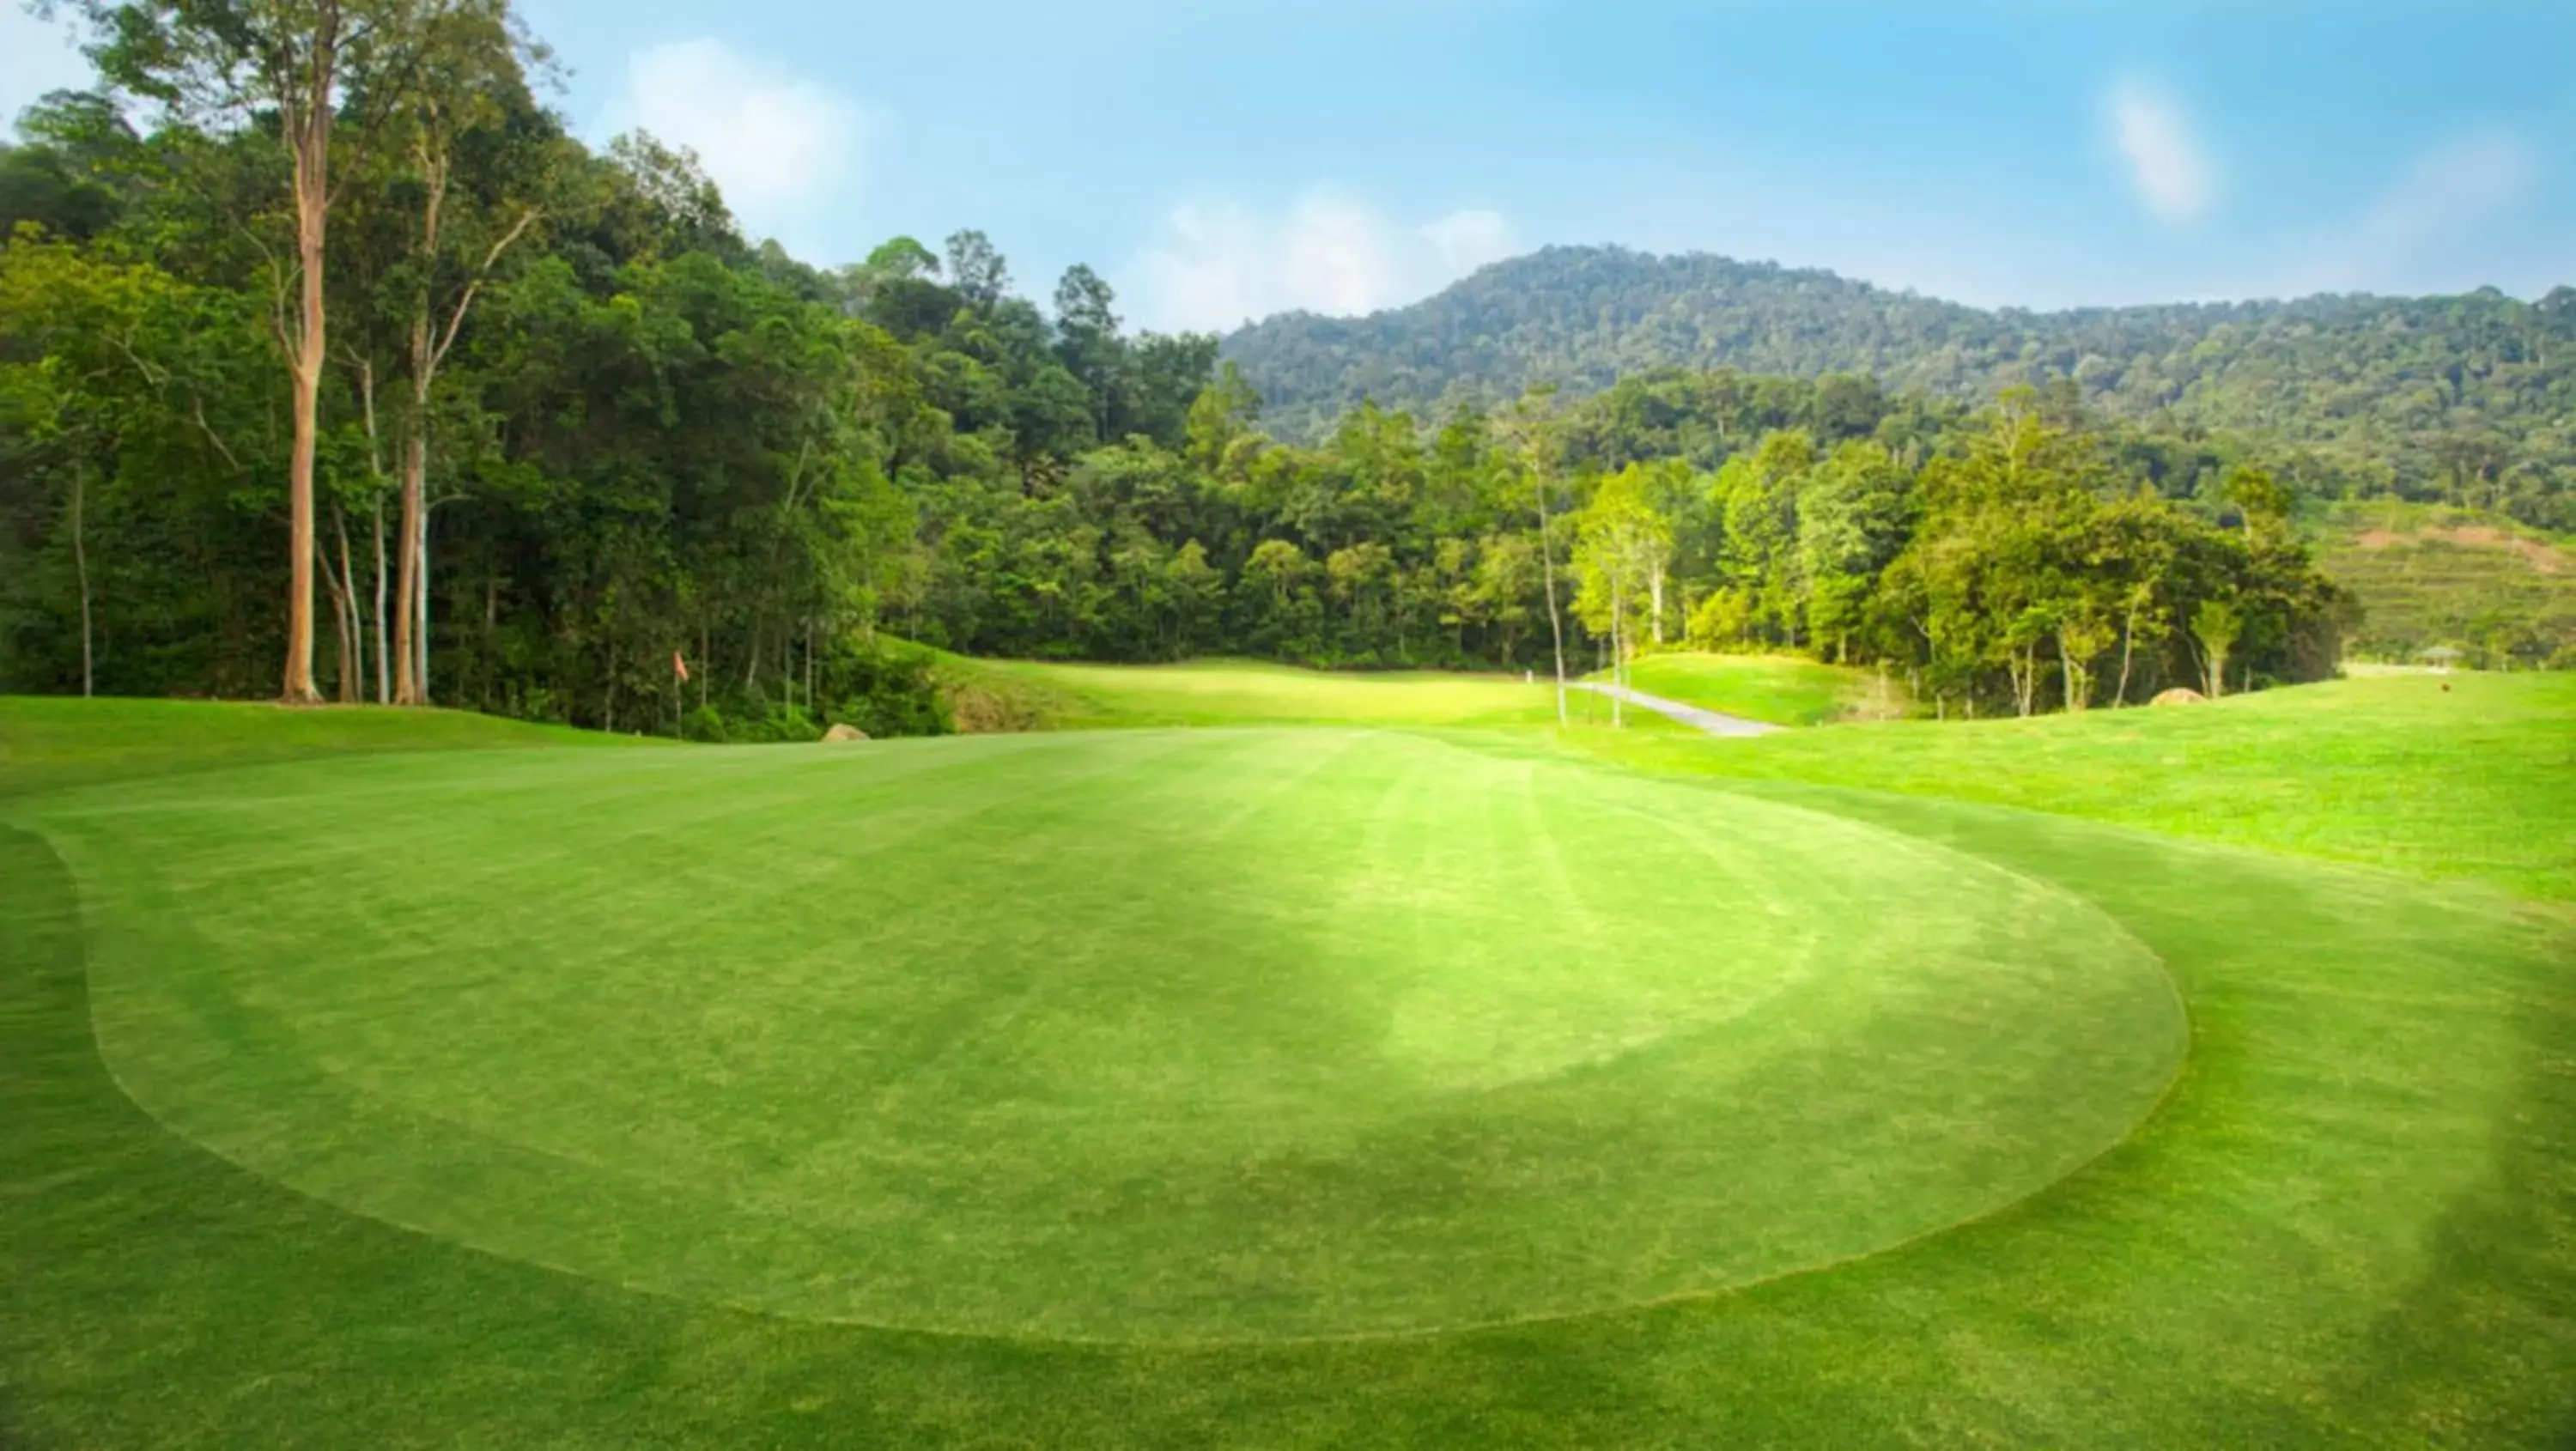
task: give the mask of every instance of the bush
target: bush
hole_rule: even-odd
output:
[[[827,665],[828,698],[835,702],[828,714],[829,722],[853,725],[873,738],[949,734],[956,729],[938,683],[935,654],[919,647],[880,639],[875,641],[845,640]]]

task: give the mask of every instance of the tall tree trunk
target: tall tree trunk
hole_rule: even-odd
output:
[[[290,537],[290,586],[281,699],[288,704],[315,704],[320,698],[313,679],[313,592],[316,543],[314,487],[321,371],[326,351],[325,244],[328,206],[328,154],[333,105],[332,87],[337,35],[334,15],[311,43],[314,57],[306,95],[283,118],[292,155],[299,269],[298,329],[292,352],[292,440],[289,477]]]
[[[382,495],[380,490],[373,504],[372,521],[374,564],[374,639],[376,700],[379,705],[390,704],[392,697],[387,613],[389,579],[387,566]]]
[[[1612,675],[1611,709],[1613,729],[1624,729],[1624,678],[1626,653],[1624,641],[1624,592],[1619,587],[1621,582],[1614,573],[1611,620]]]
[[[1666,583],[1666,566],[1660,559],[1650,565],[1650,602],[1652,615],[1651,630],[1653,643],[1659,646],[1665,643],[1664,602]]]
[[[398,705],[425,704],[426,689],[419,677],[422,649],[418,637],[424,612],[416,607],[425,594],[425,522],[422,506],[425,477],[426,419],[416,415],[405,437],[398,530],[398,608],[394,634],[395,666],[394,699]]]
[[[2131,675],[2136,610],[2134,606],[2124,614],[2123,621],[2121,667],[2115,697],[2114,708],[2124,708],[2126,703],[2125,696]]]
[[[348,617],[346,652],[339,697],[343,703],[356,704],[363,699],[366,664],[365,619],[362,603],[355,592],[355,581],[344,514],[335,501],[334,519],[339,555],[340,590]]]
[[[76,461],[72,467],[71,537],[79,599],[81,627],[81,661],[82,695],[86,698],[93,696],[94,676],[93,614],[91,586],[86,563],[85,536],[85,467]]]
[[[488,275],[501,257],[537,220],[540,213],[530,208],[483,255],[441,323],[435,316],[433,281],[443,228],[443,205],[452,167],[446,133],[434,123],[423,128],[413,156],[423,182],[423,206],[415,256],[422,276],[414,301],[409,343],[412,404],[403,462],[401,528],[404,580],[399,591],[404,602],[397,624],[397,700],[406,704],[429,704],[429,507],[424,494],[433,383]]]
[[[1556,706],[1560,727],[1569,725],[1562,625],[1556,596],[1546,502],[1545,479],[1534,468],[1533,473],[1543,571],[1543,584],[1553,643]]]
[[[416,616],[415,643],[416,652],[415,677],[416,704],[427,705],[431,703],[429,672],[430,646],[429,529],[428,509],[423,507],[417,551],[417,594],[414,603]]]
[[[342,704],[355,703],[356,678],[352,668],[354,621],[350,592],[333,565],[326,547],[319,561],[321,579],[332,610],[335,633],[335,654],[333,664],[333,698]]]

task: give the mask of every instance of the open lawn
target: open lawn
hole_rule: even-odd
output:
[[[1966,723],[1900,722],[1773,735],[1725,750],[1641,737],[1588,736],[1585,747],[1647,768],[1798,781],[1989,802],[2149,828],[2161,832],[2391,868],[2428,877],[2487,880],[2538,896],[2576,901],[2576,673],[2380,675],[2236,697],[2209,704]]]
[[[1256,661],[1205,660],[1162,666],[1111,666],[1042,662],[951,660],[948,669],[1026,700],[1037,714],[1035,724],[1057,729],[1172,726],[1365,724],[1498,726],[1539,723],[1553,716],[1553,691],[1508,676],[1402,672],[1319,672]]]
[[[1363,725],[1433,727],[1503,727],[1554,724],[1556,708],[1552,680],[1527,681],[1508,675],[1417,671],[1321,672],[1264,662],[1218,659],[1157,666],[1115,666],[1038,662],[969,660],[949,655],[941,667],[953,696],[961,689],[976,698],[961,714],[968,729],[1082,729],[1162,727]],[[1569,701],[1569,714],[1578,725],[1608,724],[1608,705],[1577,691]],[[1635,727],[1662,735],[1676,728],[1651,719]]]
[[[1705,709],[1784,726],[1809,726],[1855,717],[1885,717],[1903,712],[1901,683],[1890,686],[1873,673],[1791,657],[1679,652],[1644,656],[1630,663],[1630,683],[1634,689]],[[1607,681],[1610,674],[1604,670],[1586,678]]]
[[[13,1446],[242,1445],[2564,1445],[2576,1428],[2576,948],[2567,791],[2576,702],[2551,680],[2388,677],[2191,709],[2012,724],[1839,726],[1750,742],[1554,729],[1514,683],[1295,677],[1190,696],[1188,669],[1065,684],[1212,724],[1302,710],[1329,725],[608,752],[457,716],[0,701],[0,1265],[0,1441]]]

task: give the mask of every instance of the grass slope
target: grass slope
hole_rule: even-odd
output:
[[[1644,1309],[1392,1341],[1170,1349],[892,1332],[729,1310],[530,1267],[335,1208],[203,1152],[142,1113],[105,1072],[93,1034],[80,882],[28,820],[73,804],[45,794],[0,809],[0,1157],[0,1439],[12,1445],[1017,1445],[1678,1444],[2563,1445],[2576,1430],[2576,1028],[2569,917],[2472,882],[2449,886],[1999,807],[1799,782],[1663,775],[1662,790],[1704,793],[1717,821],[1756,798],[1958,853],[2087,901],[2157,955],[2182,990],[2193,1028],[2188,1069],[2149,1123],[2111,1152],[2013,1208],[1850,1264]],[[2341,740],[2327,700],[2072,722],[2016,751],[1965,732],[1948,786],[2356,856],[2340,774],[2411,771],[2418,807],[2376,821],[2385,859],[2436,869],[2455,844],[2505,835],[2564,840],[2565,797],[2549,787],[2443,792],[2428,785],[2554,759],[2571,721],[2561,698],[2471,697],[2483,723],[2410,699],[2344,701],[2376,721],[2376,746]],[[1668,765],[1731,759],[1931,789],[1896,769],[1912,727],[1835,728],[1781,742],[1690,742]],[[2204,829],[2159,768],[2165,731],[2197,732],[2187,759],[2225,774],[2262,812]],[[223,794],[259,811],[269,794],[210,776],[91,793],[212,823]],[[398,761],[231,773],[317,807]],[[1506,764],[1556,759],[1544,732],[1459,734],[1446,745]],[[2556,891],[2551,846],[2498,847],[2488,877]],[[713,870],[742,843],[702,841],[673,822],[672,869]],[[1846,771],[1804,751],[1832,745],[1869,758]],[[2124,762],[2141,806],[2099,779]],[[610,776],[642,767],[552,756]],[[2148,734],[2091,748],[2085,734]]]
[[[1716,750],[1691,742],[1589,738],[1586,747],[1646,768],[1797,781],[1980,801],[2073,815],[2228,843],[2389,868],[2428,877],[2487,880],[2536,896],[2576,900],[2576,674],[2467,672],[2376,676],[2265,692],[2187,708],[2136,709],[1969,723],[1882,723],[1766,737]]]
[[[1357,725],[1499,727],[1554,724],[1555,704],[1553,685],[1501,675],[1414,671],[1325,672],[1250,660],[1209,659],[1169,665],[1137,666],[978,660],[947,655],[940,664],[945,685],[966,729],[1029,730],[1224,726]],[[1578,720],[1607,722],[1607,708],[1576,697],[1569,705]],[[1659,721],[1638,728],[1660,729]]]
[[[445,710],[393,710],[327,707],[289,709],[261,703],[0,696],[0,798],[102,781],[348,754],[495,747],[629,747],[650,742]]]
[[[1902,712],[1902,705],[1873,673],[1793,657],[1676,652],[1640,657],[1630,665],[1631,684],[1640,691],[1711,710],[1785,726],[1810,726],[1856,717],[1881,717]],[[1605,670],[1587,678],[1607,681]]]

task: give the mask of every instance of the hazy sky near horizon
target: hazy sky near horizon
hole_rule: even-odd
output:
[[[1064,265],[1087,260],[1109,277],[1136,325],[1220,329],[1288,307],[1356,313],[1416,300],[1482,263],[1545,244],[1599,242],[1777,260],[1984,305],[2048,307],[2355,290],[2414,293],[2496,286],[2526,298],[2576,279],[2576,5],[2560,3],[1905,4],[1826,0],[1781,4],[1352,0],[856,6],[817,0],[742,6],[699,0],[521,0],[524,14],[569,68],[558,109],[595,141],[635,125],[700,150],[748,229],[821,264],[855,260],[888,235],[982,227],[1006,252],[1021,290],[1043,299]],[[57,34],[10,4],[0,15],[0,115],[87,73]]]

